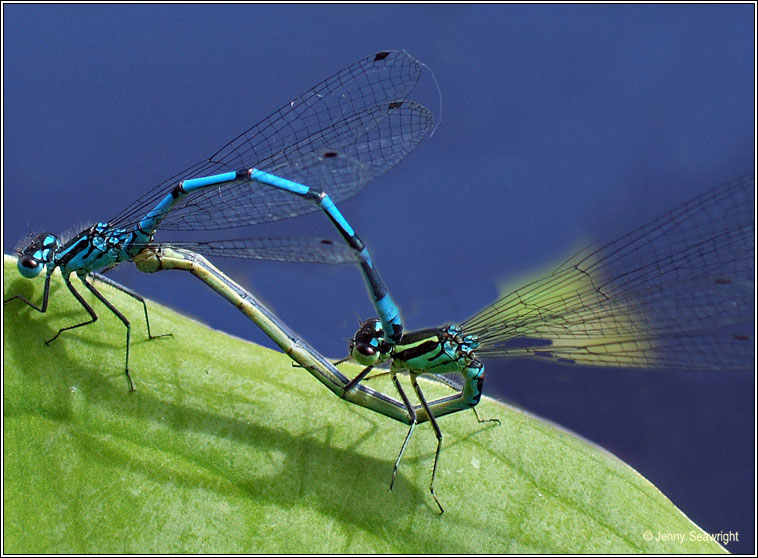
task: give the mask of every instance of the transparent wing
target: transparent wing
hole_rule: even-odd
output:
[[[482,345],[476,352],[479,357],[535,356],[576,364],[619,367],[736,369],[753,367],[754,335],[754,178],[752,174],[702,195],[605,246],[580,252],[549,275],[506,295],[462,324],[465,332],[479,336]]]
[[[359,61],[318,84],[243,133],[209,158],[162,182],[108,222],[115,227],[127,227],[134,224],[181,180],[228,171],[254,167],[311,186],[324,176],[319,168],[315,176],[308,173],[285,175],[309,154],[317,156],[335,150],[364,164],[367,173],[363,182],[341,182],[339,175],[321,185],[335,201],[352,196],[372,178],[386,171],[408,154],[432,128],[433,117],[425,107],[405,100],[418,81],[422,68],[421,63],[405,52],[386,51]],[[164,230],[213,230],[278,220],[316,210],[315,206],[286,193],[268,187],[263,193],[260,184],[241,181],[201,191],[188,197],[171,211],[161,225]],[[258,211],[261,197],[269,198],[266,211]],[[231,214],[225,211],[231,206],[237,208]]]
[[[164,230],[204,230],[242,226],[273,221],[317,210],[318,206],[314,202],[265,183],[244,179],[217,187],[208,188],[188,197],[168,213],[160,228]],[[307,179],[310,187],[332,186],[337,193],[356,192],[368,181],[368,171],[360,162],[336,151],[302,154],[299,159],[284,162],[269,172],[299,183]]]
[[[290,237],[292,238],[258,238],[219,240],[204,242],[172,242],[166,247],[177,248],[185,248],[208,256],[242,258],[263,260],[335,264],[352,263],[358,263],[357,254],[343,242],[336,243],[328,239]]]
[[[376,107],[384,107],[392,103],[405,100],[416,85],[422,73],[422,63],[404,51],[385,51],[356,62],[313,87],[237,137],[209,158],[229,168],[242,168],[254,162],[263,169],[276,166],[295,152],[303,153],[313,151],[313,145],[329,143],[336,137],[354,134],[359,127],[370,128],[387,116],[370,112]],[[350,123],[341,127],[334,123]]]
[[[312,151],[290,153],[287,158],[278,160],[276,164],[261,169],[276,175],[327,192],[335,204],[354,195],[372,178],[385,171],[406,156],[431,129],[432,121],[431,114],[419,105],[405,103],[394,108],[376,107],[370,111],[372,115],[382,115],[382,119],[367,131],[361,114],[356,121],[337,123],[336,132],[345,127],[346,134],[330,137],[330,142],[319,142],[311,145]],[[160,228],[164,230],[213,230],[269,222],[292,217],[319,210],[313,202],[266,184],[244,180],[218,187],[208,188],[188,197],[168,213]],[[361,136],[355,136],[356,130],[360,131]]]

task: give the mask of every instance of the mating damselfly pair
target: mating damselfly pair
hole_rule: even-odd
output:
[[[21,253],[18,270],[28,278],[47,270],[41,306],[13,296],[42,312],[47,309],[50,275],[59,266],[67,286],[89,315],[90,320],[61,329],[49,342],[66,330],[93,323],[98,315],[69,282],[71,272],[126,325],[125,373],[133,390],[129,366],[130,327],[128,319],[86,279],[97,271],[131,260],[144,272],[168,269],[189,270],[243,311],[295,360],[340,397],[410,425],[393,469],[392,481],[415,424],[430,421],[438,439],[430,488],[436,502],[434,483],[443,437],[436,418],[476,406],[482,393],[485,357],[527,356],[594,366],[680,368],[743,368],[751,365],[752,331],[746,328],[753,316],[753,176],[742,178],[705,194],[609,244],[580,253],[547,276],[505,296],[461,324],[404,333],[399,313],[361,240],[335,206],[407,155],[432,129],[432,113],[407,99],[421,75],[422,65],[405,52],[385,51],[356,62],[303,94],[226,145],[214,155],[153,188],[111,220],[94,225],[64,243],[52,234],[37,235]],[[334,263],[357,262],[361,267],[379,317],[365,322],[350,343],[350,355],[366,368],[354,378],[348,378],[245,291],[200,255]],[[154,235],[164,231],[205,231],[275,221],[321,208],[347,242],[343,245],[320,239],[240,239],[186,243],[154,241]],[[428,402],[415,376],[433,374],[457,389],[450,396]],[[378,364],[387,367],[398,395],[373,390],[368,382]],[[412,403],[395,375],[409,371],[417,403]]]

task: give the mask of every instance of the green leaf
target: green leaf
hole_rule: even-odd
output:
[[[408,427],[337,398],[284,355],[216,332],[154,303],[148,302],[154,333],[172,332],[174,337],[147,340],[141,306],[105,285],[98,287],[133,323],[131,369],[138,391],[129,394],[123,370],[125,339],[124,326],[106,309],[86,296],[101,316],[96,324],[66,332],[48,346],[44,345],[59,329],[88,319],[55,272],[47,314],[41,314],[16,299],[4,305],[4,552],[9,553],[370,553],[661,553],[724,552],[650,483],[618,459],[570,433],[516,409],[485,398],[478,409],[481,416],[500,418],[502,425],[477,423],[472,413],[460,413],[439,419],[445,436],[435,490],[447,511],[440,516],[428,490],[436,439],[427,423],[417,427],[402,462],[393,492],[388,491],[393,464]],[[43,279],[25,280],[16,272],[14,259],[5,256],[5,298],[18,294],[40,303]],[[221,299],[209,289],[208,304],[219,304]]]

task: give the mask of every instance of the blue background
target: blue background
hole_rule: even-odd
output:
[[[497,296],[498,286],[534,270],[546,270],[594,237],[611,238],[702,191],[754,168],[754,6],[431,5],[37,6],[4,5],[3,248],[8,254],[28,232],[74,233],[93,222],[109,218],[152,185],[208,155],[237,134],[317,82],[362,57],[386,48],[405,48],[433,69],[443,95],[442,120],[436,133],[394,169],[340,207],[368,245],[411,330],[465,319]],[[487,392],[556,422],[605,447],[643,474],[707,532],[738,531],[740,540],[727,546],[733,553],[754,551],[754,376],[749,373],[592,370],[521,361],[489,362]],[[328,356],[342,356],[360,318],[373,312],[358,271],[351,268],[216,260],[219,265],[269,304],[286,322]],[[128,264],[110,276],[152,298],[244,338],[271,346],[262,334],[195,279],[181,274],[142,275]],[[325,218],[315,215],[257,228],[258,235],[334,236]],[[428,73],[415,96],[439,115],[438,95]],[[140,321],[136,306],[126,314]]]

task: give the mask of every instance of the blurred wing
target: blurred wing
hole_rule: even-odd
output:
[[[462,324],[464,331],[480,336],[481,347],[476,351],[479,357],[535,356],[584,365],[627,367],[696,369],[729,369],[752,368],[754,343],[754,176],[750,175],[706,193],[599,249],[582,251],[550,274],[505,296]]]

